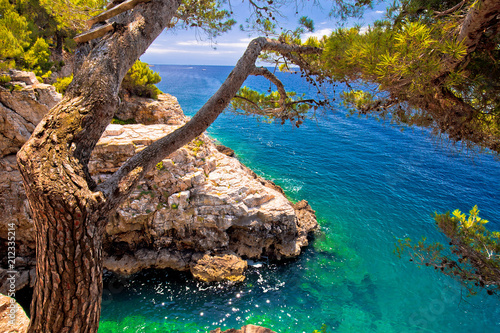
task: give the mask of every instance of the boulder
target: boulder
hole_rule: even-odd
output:
[[[37,79],[35,73],[31,72],[27,72],[14,69],[10,69],[12,70],[9,70],[9,75],[11,79],[11,82],[21,82],[27,85],[36,85],[40,83]]]
[[[33,73],[18,71],[11,71],[11,84],[21,83],[22,89],[10,91],[9,89],[0,86],[0,157],[16,153],[19,149],[28,139],[36,126],[47,112],[51,108],[60,101],[61,95],[56,92],[53,86],[39,83]]]
[[[23,333],[27,332],[29,324],[29,319],[26,314],[24,310],[13,298],[0,294],[0,332],[11,333]]]
[[[233,157],[235,154],[234,150],[230,148],[220,144],[218,144],[217,146],[216,144],[216,149],[220,152],[230,157]]]
[[[147,98],[135,97],[131,97],[127,95],[123,96],[122,101],[115,114],[115,117],[123,121],[131,121],[135,123],[150,125],[153,124],[171,124],[169,125],[179,124],[185,122],[187,119],[175,97],[168,94],[160,94],[157,100]]]
[[[199,260],[191,265],[190,270],[194,277],[199,280],[206,282],[217,282],[227,280],[237,282],[241,282],[246,278],[243,274],[248,265],[246,261],[235,255],[213,255],[206,254]]]

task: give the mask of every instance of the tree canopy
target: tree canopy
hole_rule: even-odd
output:
[[[321,73],[345,84],[348,89],[342,93],[343,102],[353,113],[370,115],[399,124],[431,128],[435,134],[442,135],[453,142],[476,148],[485,149],[497,155],[500,151],[500,36],[498,32],[500,25],[500,3],[496,1],[437,1],[401,0],[394,3],[388,10],[387,19],[377,22],[365,31],[358,28],[340,29],[320,41],[323,51],[317,64]],[[421,265],[430,266],[460,281],[472,295],[485,287],[489,294],[500,292],[500,241],[498,232],[489,231],[484,225],[489,222],[479,217],[479,211],[476,205],[468,216],[456,209],[453,213],[435,214],[436,227],[448,238],[448,245],[426,242],[425,238],[415,244],[409,239],[399,240],[397,250],[398,255],[408,253],[411,260]]]
[[[351,86],[356,82],[362,83],[363,89],[352,89],[344,93],[345,103],[360,113],[373,115],[403,124],[429,127],[453,141],[490,149],[496,153],[500,152],[500,102],[498,93],[499,83],[499,51],[498,18],[488,16],[487,12],[495,13],[500,5],[496,2],[450,1],[446,2],[402,1],[389,10],[389,19],[377,22],[364,33],[355,28],[338,30],[324,41],[323,69],[336,80],[347,83]]]

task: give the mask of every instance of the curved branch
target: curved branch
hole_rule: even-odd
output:
[[[273,83],[277,88],[280,95],[280,99],[279,99],[278,103],[281,107],[276,111],[281,112],[285,110],[285,103],[287,96],[287,94],[284,86],[282,82],[271,72],[266,68],[264,67],[255,67],[251,73],[249,74],[251,75],[258,76],[262,76],[264,77]]]
[[[276,40],[260,37],[251,41],[244,54],[218,90],[187,123],[173,132],[156,141],[125,162],[109,179],[97,187],[96,191],[102,191],[107,199],[106,205],[108,210],[112,210],[119,205],[138,182],[148,172],[158,163],[167,156],[201,134],[209,127],[228,105],[246,79],[255,69],[255,63],[261,51],[275,51],[281,53],[287,53],[294,52],[306,54],[319,53],[319,48],[286,44]]]

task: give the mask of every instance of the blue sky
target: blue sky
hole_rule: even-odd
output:
[[[142,57],[140,60],[153,64],[194,65],[234,65],[242,54],[250,41],[258,35],[240,31],[239,25],[243,23],[249,12],[249,5],[247,1],[242,1],[231,4],[237,23],[230,32],[218,37],[215,41],[210,41],[201,33],[195,29],[183,30],[166,30],[157,38]],[[307,16],[313,19],[315,24],[315,30],[314,35],[323,36],[339,26],[337,20],[328,16],[330,6],[328,0],[320,0],[319,5],[314,5],[312,0],[304,0],[303,2],[297,1],[297,5],[291,4],[281,10],[282,16],[276,16],[280,25],[293,30],[297,25],[298,19],[302,16]],[[365,26],[378,19],[382,18],[385,13],[385,4],[379,4],[372,10],[368,10],[361,21],[349,21],[347,25],[359,24]]]

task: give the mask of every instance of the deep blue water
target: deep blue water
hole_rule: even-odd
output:
[[[476,203],[483,217],[490,220],[489,228],[500,229],[494,221],[500,221],[500,161],[486,154],[460,152],[421,130],[401,129],[369,119],[345,116],[345,111],[340,106],[337,111],[321,113],[315,120],[308,120],[298,129],[291,125],[270,124],[228,113],[222,115],[209,129],[209,135],[235,150],[240,160],[258,173],[282,186],[292,200],[306,199],[316,211],[322,227],[312,243],[298,259],[280,265],[272,264],[249,270],[245,282],[237,285],[220,284],[206,285],[191,281],[189,275],[170,271],[150,271],[125,281],[106,281],[100,332],[204,332],[217,327],[239,327],[249,323],[265,325],[279,332],[311,332],[326,323],[329,332],[500,332],[500,299],[482,294],[465,298],[465,291],[456,282],[429,269],[421,269],[393,254],[395,239],[409,236],[417,240],[424,235],[433,240],[442,240],[436,229],[431,215],[434,211],[443,212],[458,208],[467,213]],[[177,97],[186,115],[192,115],[219,86],[230,71],[231,67],[189,66],[162,66],[153,67],[163,78],[158,88]],[[289,89],[314,94],[297,75],[283,75],[283,79]],[[252,77],[246,84],[256,89],[267,90],[268,83]]]

